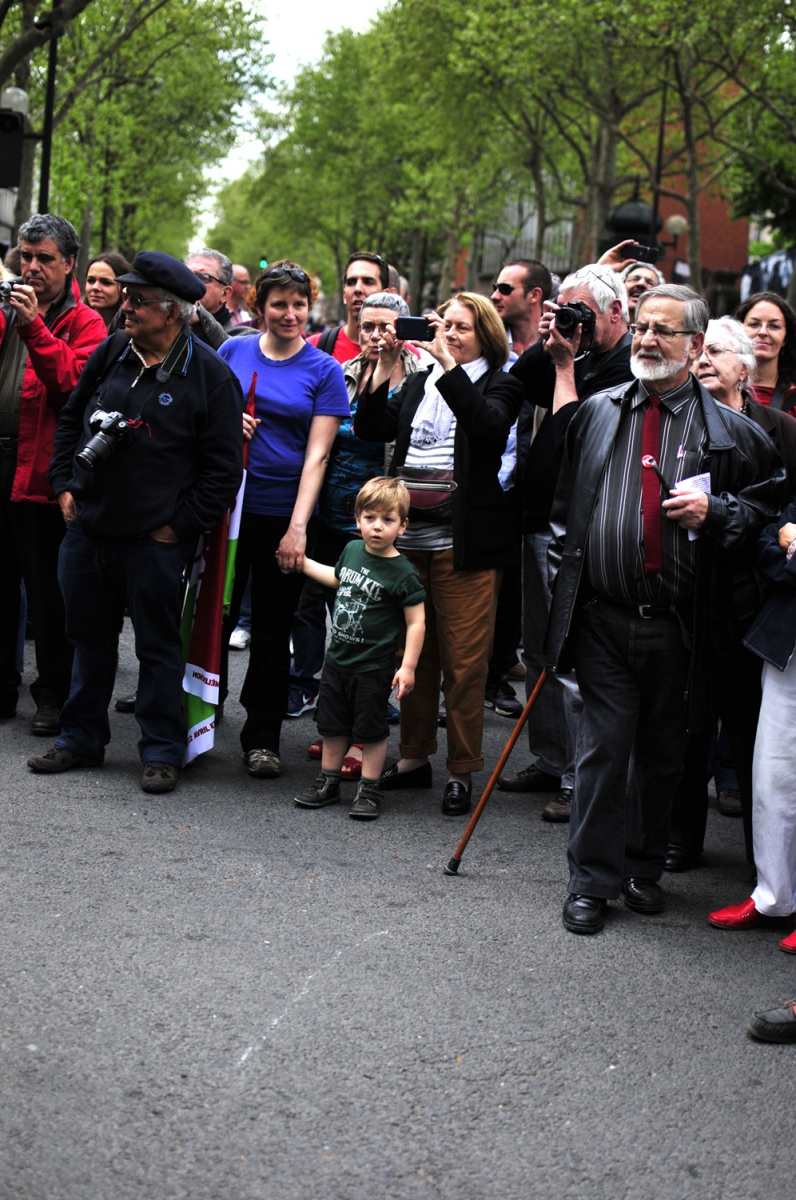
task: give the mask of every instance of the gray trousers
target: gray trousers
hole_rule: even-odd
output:
[[[561,776],[561,787],[574,787],[574,762],[583,706],[577,682],[574,673],[567,676],[553,676],[549,677],[529,717],[527,724],[529,747],[538,767],[551,775]],[[544,645],[551,603],[551,594],[547,580],[547,551],[552,539],[552,533],[524,534],[523,543],[523,655],[526,666],[526,699],[531,692],[544,665]]]

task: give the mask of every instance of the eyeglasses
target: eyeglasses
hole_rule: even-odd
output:
[[[736,352],[727,347],[716,344],[703,346],[702,353],[700,357],[704,356],[711,359],[719,359],[726,354]]]
[[[266,279],[277,279],[287,276],[300,283],[305,283],[309,281],[309,277],[303,270],[295,268],[281,268],[277,267],[267,271],[264,277]]]
[[[510,295],[519,285],[512,285],[507,282],[493,282],[493,291],[495,290],[506,296]]]
[[[205,271],[197,270],[199,271],[193,271],[196,277],[206,284],[212,281],[218,283],[221,287],[228,286],[225,282]]]
[[[48,253],[34,252],[27,250],[20,250],[19,254],[21,261],[28,264],[36,260],[43,266],[47,266],[56,261],[57,256]]]
[[[122,289],[124,299],[129,303],[130,307],[136,311],[143,307],[159,303],[156,299],[147,299],[139,294],[131,294],[126,287]]]
[[[381,335],[388,330],[394,331],[395,326],[392,322],[376,323],[367,321],[360,324],[360,329],[363,334],[369,336],[378,331]]]
[[[643,323],[629,325],[629,330],[632,336],[642,338],[649,332],[658,341],[671,342],[675,336],[682,335],[692,335],[698,331],[686,330],[674,330],[666,326],[653,326]]]

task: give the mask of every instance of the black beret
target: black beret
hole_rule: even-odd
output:
[[[199,300],[206,294],[206,288],[202,281],[181,261],[163,252],[143,251],[137,254],[133,262],[132,271],[115,278],[120,284],[131,284],[135,283],[163,288],[181,299],[192,302]]]

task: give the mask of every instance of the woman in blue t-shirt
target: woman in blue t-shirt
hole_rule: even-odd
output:
[[[341,420],[350,413],[341,365],[302,338],[313,293],[310,277],[299,265],[285,260],[275,264],[258,278],[256,308],[262,312],[265,331],[260,337],[232,338],[218,349],[240,381],[244,392],[254,404],[254,417],[244,418],[245,436],[250,443],[236,564],[236,582],[222,644],[225,653],[250,570],[252,579],[252,622],[249,664],[240,699],[248,714],[240,736],[248,773],[264,779],[280,775],[279,743],[289,684],[291,626],[304,580],[300,572],[329,453]]]

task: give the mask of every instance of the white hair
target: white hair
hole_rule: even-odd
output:
[[[622,317],[626,323],[629,319],[627,291],[622,280],[612,269],[600,264],[589,264],[566,276],[560,286],[560,293],[580,287],[587,287],[600,313],[608,312],[614,300],[620,300]]]
[[[159,303],[160,311],[167,312],[176,303],[179,307],[179,315],[183,324],[187,324],[196,311],[195,306],[192,302],[184,300],[165,289],[160,287],[153,288],[155,298]]]
[[[746,333],[742,323],[729,316],[724,316],[709,321],[706,333],[706,344],[710,339],[712,331],[723,331],[734,346],[734,352],[749,372],[753,372],[756,366],[753,343]]]

